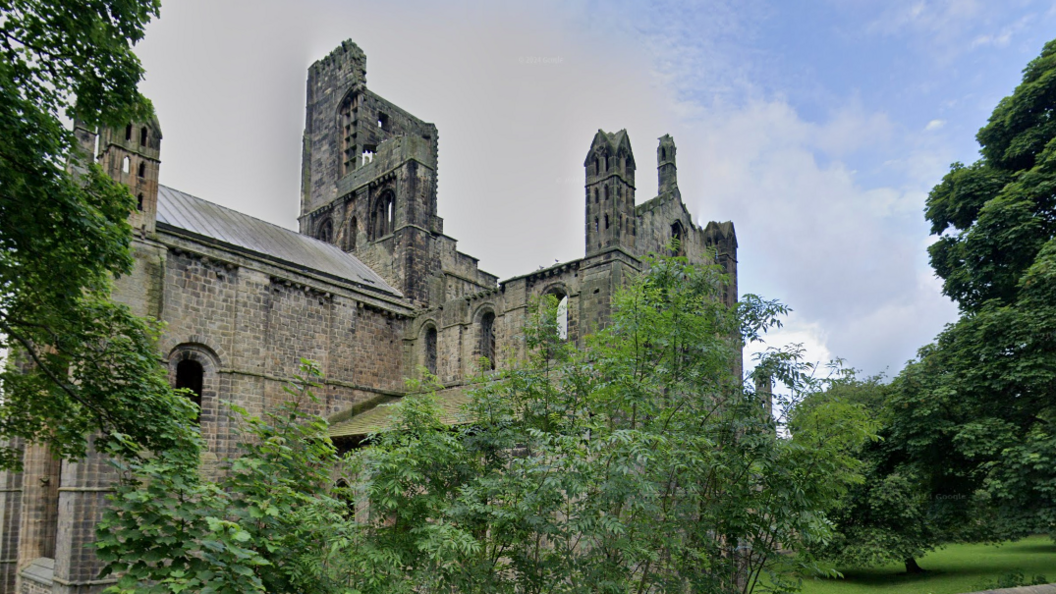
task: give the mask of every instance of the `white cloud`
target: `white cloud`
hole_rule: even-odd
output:
[[[369,88],[423,119],[437,123],[440,133],[439,207],[447,233],[459,239],[462,251],[482,257],[482,267],[505,277],[582,255],[582,161],[595,130],[628,128],[638,160],[638,201],[653,197],[657,185],[651,159],[657,137],[671,132],[679,146],[679,180],[683,196],[697,220],[734,220],[740,239],[741,289],[783,299],[798,312],[776,339],[804,342],[813,358],[846,357],[851,365],[872,371],[902,362],[934,334],[921,320],[945,316],[935,301],[937,290],[918,281],[928,270],[921,248],[927,234],[920,212],[927,190],[949,161],[934,145],[919,144],[885,113],[852,98],[818,121],[807,121],[786,99],[765,96],[752,81],[752,53],[737,42],[754,34],[751,23],[763,8],[720,1],[687,13],[676,1],[645,8],[632,3],[597,5],[551,3],[520,7],[469,2],[441,8],[422,3],[396,9],[375,4],[355,9],[331,2],[213,2],[189,0],[165,5],[162,21],[152,25],[140,52],[149,74],[144,88],[154,100],[165,132],[161,181],[292,228],[297,213],[305,68],[348,37],[367,51]],[[899,153],[882,168],[887,181],[867,185],[849,163],[853,155]],[[522,56],[561,57],[561,63],[529,66],[517,62]],[[924,4],[911,19],[927,19],[932,6]]]
[[[924,129],[925,132],[936,131],[940,129],[944,126],[946,122],[940,119],[935,119],[928,122]]]

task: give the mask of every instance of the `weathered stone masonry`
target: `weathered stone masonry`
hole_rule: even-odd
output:
[[[584,159],[584,257],[502,281],[479,268],[477,259],[458,251],[456,240],[444,234],[437,208],[438,130],[367,89],[365,55],[354,43],[346,42],[308,69],[298,234],[159,184],[162,133],[157,120],[96,132],[74,124],[81,146],[70,166],[75,174],[89,158],[129,187],[138,204],[130,219],[135,230],[133,274],[117,279],[115,297],[138,314],[159,319],[167,324],[158,351],[173,384],[193,390],[201,407],[200,425],[207,443],[206,470],[215,473],[218,460],[235,452],[235,437],[223,403],[230,401],[257,415],[277,406],[302,357],[317,361],[324,375],[317,412],[333,419],[332,434],[338,444],[353,444],[363,436],[343,429],[378,404],[404,395],[404,379],[424,367],[436,374],[453,395],[477,370],[482,354],[497,368],[508,368],[525,355],[523,331],[531,301],[549,293],[565,301],[568,340],[577,341],[608,323],[614,293],[643,269],[645,254],[667,251],[673,238],[690,262],[718,261],[732,276],[725,302],[737,301],[737,242],[732,222],[697,225],[683,203],[677,183],[676,147],[671,136],[660,137],[657,148],[658,196],[639,204],[635,201],[637,165],[626,131],[596,133]],[[103,457],[94,453],[81,462],[57,462],[43,445],[24,446],[24,473],[0,473],[0,593],[95,593],[113,582],[97,579],[100,565],[88,546],[115,476]]]

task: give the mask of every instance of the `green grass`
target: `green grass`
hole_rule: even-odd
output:
[[[1056,545],[1047,537],[1038,536],[996,546],[980,545],[952,545],[917,560],[926,573],[918,575],[907,575],[902,564],[867,569],[839,568],[845,579],[826,579],[804,578],[802,594],[960,594],[984,589],[1010,573],[1019,572],[1029,580],[1036,575],[1043,575],[1051,582],[1056,582]]]

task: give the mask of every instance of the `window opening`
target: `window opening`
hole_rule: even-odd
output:
[[[138,177],[142,178],[146,177],[146,164],[145,162],[141,162],[138,167]]]
[[[137,210],[139,211],[143,211],[144,205],[144,197],[142,193],[140,193],[137,197]]]
[[[341,176],[345,175],[355,169],[359,159],[359,155],[356,151],[355,141],[356,135],[356,129],[354,116],[358,105],[358,97],[354,95],[349,95],[342,102],[338,110],[338,128],[341,140]]]
[[[130,158],[127,156],[122,159],[122,163],[121,168],[122,172],[126,174],[130,173]]]
[[[427,328],[425,336],[425,366],[431,375],[436,375],[437,371],[437,331],[435,327],[431,326]]]
[[[196,421],[200,420],[201,414],[202,396],[204,381],[204,369],[200,363],[191,359],[186,359],[181,361],[177,364],[176,375],[176,388],[179,389],[183,388],[188,390],[192,393],[190,398],[198,407],[198,413],[196,417]]]
[[[385,130],[389,130],[389,116],[384,113],[379,113],[377,123],[379,128]]]
[[[495,353],[495,337],[494,328],[495,316],[493,312],[487,312],[482,316],[480,324],[480,355],[487,358],[489,369],[493,370],[496,368]]]
[[[568,295],[561,295],[558,305],[556,315],[557,326],[559,338],[562,340],[568,340]]]
[[[676,240],[678,244],[676,248],[673,250],[672,255],[677,256],[685,256],[684,241],[684,230],[680,221],[675,221],[671,227],[671,234],[672,240]]]
[[[332,241],[333,233],[333,227],[331,221],[328,219],[321,224],[317,233],[317,238],[321,241],[329,243]]]
[[[125,136],[125,140],[127,141],[131,141],[132,139],[133,128],[132,124],[128,124],[126,127]]]
[[[394,194],[390,191],[386,191],[377,199],[372,215],[372,225],[373,239],[377,240],[393,232],[394,228],[395,199]]]
[[[148,134],[148,130],[145,126],[140,129],[140,146],[147,146]]]
[[[372,162],[375,155],[376,149],[376,145],[364,145],[362,156],[362,164],[364,165]]]

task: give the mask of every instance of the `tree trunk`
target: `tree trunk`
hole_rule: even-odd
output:
[[[924,570],[919,566],[914,558],[908,558],[904,560],[905,567],[908,574],[915,574],[924,573]]]

